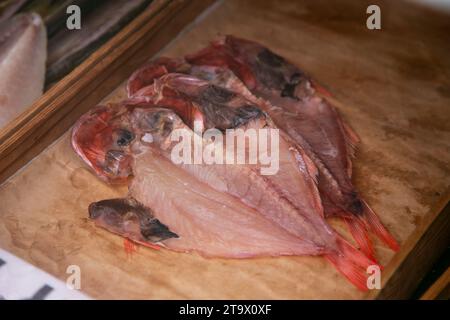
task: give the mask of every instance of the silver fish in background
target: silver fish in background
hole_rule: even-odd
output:
[[[43,94],[44,83],[47,52],[47,39],[45,26],[40,16],[34,13],[17,15],[0,23],[0,129],[17,116]]]

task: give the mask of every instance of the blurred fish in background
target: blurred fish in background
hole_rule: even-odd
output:
[[[0,129],[4,127],[8,122],[16,117],[26,108],[42,95],[44,86],[45,74],[45,65],[47,54],[47,39],[45,26],[40,16],[34,13],[27,13],[18,15],[8,18],[2,16],[3,20],[0,24]],[[2,13],[10,14],[11,12],[3,11]]]

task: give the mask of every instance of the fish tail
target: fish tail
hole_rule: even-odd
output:
[[[366,226],[364,222],[357,218],[344,218],[344,222],[345,221],[354,239],[358,245],[361,251],[370,259],[376,262],[376,260],[372,243],[369,237],[368,232]]]
[[[367,270],[368,266],[379,265],[367,257],[362,253],[353,247],[341,237],[339,235],[337,239],[338,250],[325,256],[336,268],[340,272],[355,286],[362,291],[368,291],[367,282]]]
[[[363,206],[363,210],[361,218],[366,225],[367,229],[375,233],[385,244],[389,246],[392,250],[397,251],[399,250],[399,245],[395,238],[394,238],[384,226],[376,214],[368,205],[364,200],[361,200]]]

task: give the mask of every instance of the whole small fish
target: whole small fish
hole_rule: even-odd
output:
[[[44,86],[45,70],[47,51],[47,47],[46,29],[39,15],[33,13],[17,15],[0,23],[0,128],[4,127],[7,123],[16,117],[42,95]]]
[[[371,230],[393,249],[398,251],[398,244],[366,202],[360,198],[351,181],[352,164],[351,160],[354,155],[354,148],[360,138],[343,122],[336,109],[319,93],[325,90],[316,84],[301,70],[278,55],[257,43],[232,36],[226,36],[197,53],[186,56],[186,61],[194,65],[227,68],[235,74],[255,96],[269,102],[261,104],[264,111],[268,113],[278,127],[286,132],[307,154],[313,160],[319,171],[318,184],[326,215],[341,217],[347,222],[354,237],[364,252],[370,257],[374,255],[372,245],[366,231]]]

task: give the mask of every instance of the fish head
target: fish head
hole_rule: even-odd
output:
[[[161,223],[155,218],[151,209],[144,206],[132,197],[127,198],[121,198],[104,200],[92,203],[89,207],[89,217],[95,221],[96,225],[106,229],[111,232],[118,234],[141,243],[152,243],[164,240],[170,238],[177,238],[178,236],[169,230],[165,225]]]
[[[118,105],[112,106],[97,106],[86,114],[81,117],[75,125],[72,132],[72,145],[77,154],[92,168],[98,177],[108,182],[119,182],[126,181],[127,177],[132,174],[132,160],[133,160],[131,147],[132,143],[135,139],[135,135],[127,117],[128,110],[122,106]]]

